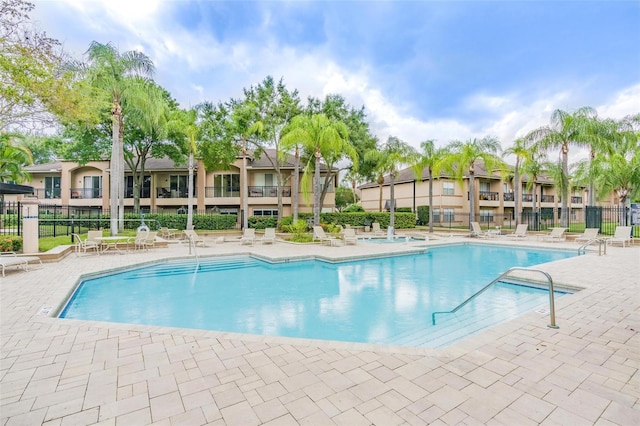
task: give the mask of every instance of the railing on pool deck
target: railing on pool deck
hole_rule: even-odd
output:
[[[471,301],[473,299],[501,280],[512,272],[518,270],[536,272],[544,275],[548,281],[549,287],[550,324],[547,327],[557,329],[558,327],[555,322],[555,314],[554,295],[553,280],[549,274],[539,269],[532,269],[521,267],[513,267],[501,274],[494,280],[460,304],[451,311],[438,311],[432,313],[432,325],[436,324],[435,316],[438,314],[449,314],[454,313]]]
[[[589,240],[578,248],[578,255],[582,254],[586,254],[586,248],[593,243],[596,242],[598,243],[598,254],[599,256],[603,254],[606,255],[607,240],[603,238],[594,238]],[[602,248],[604,245],[604,251]]]
[[[189,255],[191,255],[191,249],[193,246],[193,251],[196,261],[196,269],[200,268],[199,267],[199,257],[197,251],[197,245],[194,239],[193,235],[187,234],[186,233],[189,244]]]

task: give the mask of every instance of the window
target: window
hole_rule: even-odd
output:
[[[253,215],[256,216],[273,216],[277,217],[278,215],[278,210],[276,209],[254,209],[253,211]]]
[[[481,181],[480,183],[479,181],[479,188],[480,192],[490,192],[490,183],[485,181]]]
[[[213,193],[213,197],[238,197],[240,192],[240,174],[220,174],[218,175],[214,175],[213,180],[213,186],[214,184]]]
[[[143,178],[142,187],[139,192],[140,198],[149,198],[151,189],[151,177],[148,175]],[[125,176],[125,198],[133,198],[134,194],[133,193],[133,189],[134,183],[133,176]]]
[[[102,190],[101,185],[102,176],[84,176],[84,187],[82,197],[85,198],[99,198],[102,196],[101,191]]]
[[[189,175],[171,175],[169,180],[171,197],[174,198],[178,197],[183,198],[188,197],[188,183]],[[193,175],[194,189],[194,196],[195,194],[195,181],[197,183],[196,174]]]
[[[443,211],[443,221],[446,222],[453,222],[455,219],[455,209],[451,208],[444,208]]]
[[[493,214],[493,210],[481,209],[479,213],[480,213],[480,220],[481,224],[482,222],[489,223],[494,221]]]
[[[61,177],[44,177],[45,193],[45,198],[49,199],[56,198],[60,198],[61,192],[60,186],[61,184]]]
[[[454,182],[443,182],[443,195],[454,195]]]
[[[324,188],[325,183],[327,178],[326,176],[321,176],[320,179],[320,183],[321,189]],[[327,191],[328,192],[332,192],[334,191],[333,184],[333,179],[331,179],[331,183],[330,181]]]

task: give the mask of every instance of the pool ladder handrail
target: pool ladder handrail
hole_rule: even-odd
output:
[[[544,275],[547,280],[549,289],[550,324],[547,326],[550,328],[557,329],[558,327],[555,322],[555,314],[554,291],[553,280],[549,274],[539,269],[533,269],[521,267],[512,267],[498,276],[498,277],[453,309],[449,311],[438,311],[432,313],[432,325],[436,325],[435,314],[449,314],[454,313],[471,301],[473,299],[501,280],[512,272],[518,270],[532,272],[536,272]]]
[[[189,254],[191,254],[191,250],[192,246],[193,248],[194,255],[196,259],[196,268],[198,268],[200,264],[199,263],[199,257],[197,251],[197,246],[194,240],[192,235],[187,235],[187,239],[189,240]]]
[[[603,238],[597,237],[589,240],[578,248],[578,255],[582,254],[586,254],[586,248],[593,243],[596,242],[598,243],[598,254],[599,256],[603,254],[606,255],[607,240]],[[604,250],[602,250],[602,247],[604,247]]]

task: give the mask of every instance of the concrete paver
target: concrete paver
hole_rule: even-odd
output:
[[[0,425],[133,424],[184,425],[215,424],[226,425],[293,424],[353,425],[432,424],[573,424],[640,425],[640,247],[609,248],[606,257],[589,254],[540,266],[557,284],[583,289],[556,301],[556,319],[560,329],[547,328],[548,314],[533,312],[481,332],[440,350],[246,335],[198,330],[60,319],[47,316],[63,302],[81,276],[159,259],[187,257],[187,246],[172,243],[167,248],[117,255],[69,257],[30,272],[10,271],[0,282]],[[335,247],[286,244],[248,247],[232,242],[197,249],[201,256],[251,253],[271,259],[293,259],[308,256],[337,259],[423,250],[418,246],[470,242],[455,236],[418,244],[363,244]],[[550,245],[533,241],[513,242],[496,239],[482,243],[546,247]],[[552,247],[578,249],[574,243],[556,243]]]

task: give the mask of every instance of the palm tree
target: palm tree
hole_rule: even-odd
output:
[[[450,153],[444,159],[442,163],[442,168],[450,172],[458,181],[462,182],[466,172],[469,177],[469,190],[470,212],[469,214],[470,222],[474,221],[476,205],[475,184],[475,166],[477,161],[482,160],[487,173],[491,174],[496,167],[502,167],[503,163],[498,156],[500,145],[499,141],[495,138],[487,136],[481,139],[471,139],[464,142],[458,141],[451,142],[448,146]]]
[[[32,164],[33,160],[32,155],[29,149],[23,146],[13,143],[13,139],[20,137],[21,135],[10,133],[0,133],[0,182],[10,181],[21,182],[30,178],[29,173],[24,170],[24,167]]]
[[[568,160],[569,148],[571,144],[582,146],[594,146],[598,143],[597,126],[595,126],[596,111],[590,107],[582,107],[573,113],[569,113],[558,109],[552,113],[549,125],[537,129],[529,133],[525,138],[532,145],[534,150],[538,152],[548,152],[549,150],[560,149],[561,161],[561,185],[562,191],[561,198],[562,202],[561,211],[561,226],[568,227],[569,219],[568,211],[569,205],[569,169]]]
[[[540,223],[541,197],[538,196],[538,182],[539,178],[545,170],[545,164],[542,160],[541,156],[533,151],[529,151],[528,154],[525,154],[522,159],[523,160],[520,166],[521,176],[528,176],[526,187],[529,192],[533,189],[532,210],[534,221],[532,228],[532,230],[540,230]],[[522,200],[521,196],[513,195],[518,197]]]
[[[124,158],[122,144],[123,133],[122,110],[122,102],[133,86],[131,77],[138,76],[144,77],[152,75],[154,68],[152,61],[143,53],[135,51],[128,51],[121,54],[116,47],[111,44],[103,44],[93,41],[86,53],[88,57],[88,62],[86,70],[87,79],[94,86],[108,93],[112,103],[111,111],[112,115],[112,144],[110,186],[110,232],[113,237],[119,232],[118,219],[123,217],[125,211],[121,208],[118,215],[119,201],[124,202]]]
[[[448,152],[445,148],[436,149],[433,140],[427,140],[421,143],[422,152],[418,155],[418,162],[413,166],[413,170],[416,177],[421,178],[425,167],[428,171],[429,185],[429,233],[433,233],[433,181],[438,174],[440,165]]]
[[[515,155],[514,178],[514,207],[515,225],[519,225],[519,220],[521,213],[521,198],[520,191],[522,186],[521,183],[521,166],[523,161],[530,157],[531,152],[526,145],[526,142],[523,138],[515,139],[513,146],[503,152],[503,157],[509,155]]]
[[[387,233],[388,238],[391,239],[394,233],[395,217],[394,183],[399,170],[403,164],[410,164],[414,163],[417,157],[417,153],[411,146],[394,136],[390,136],[385,144],[379,149],[375,149],[370,151],[365,154],[365,161],[373,162],[377,164],[376,168],[380,175],[388,174],[390,186],[390,222]]]
[[[329,157],[336,153],[345,153],[352,158],[357,157],[355,151],[348,142],[348,133],[346,125],[340,121],[332,120],[323,114],[315,114],[311,115],[299,115],[294,118],[282,139],[283,149],[289,149],[296,144],[300,143],[309,154],[308,160],[303,169],[303,177],[302,184],[305,195],[309,181],[313,174],[313,182],[314,204],[313,208],[314,218],[314,224],[319,225],[320,221],[321,199],[322,188],[320,174],[321,159]]]

